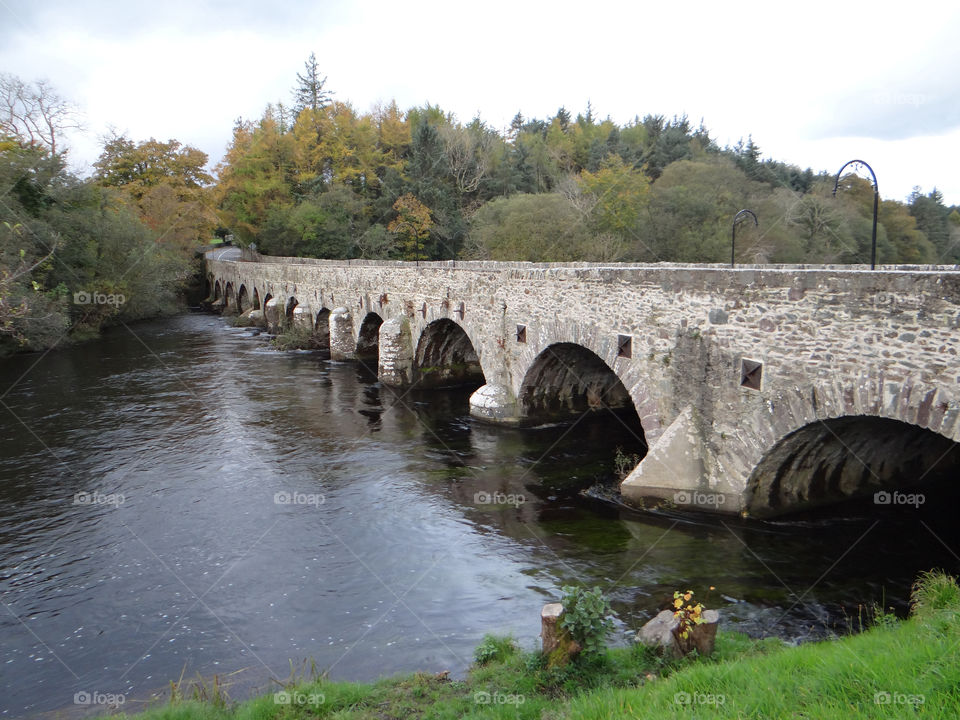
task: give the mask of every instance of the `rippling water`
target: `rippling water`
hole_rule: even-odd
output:
[[[257,681],[289,675],[289,661],[312,657],[335,678],[364,679],[411,669],[463,671],[484,632],[512,633],[527,647],[537,642],[540,607],[568,583],[600,584],[611,597],[618,616],[617,641],[623,642],[679,588],[717,586],[707,604],[723,609],[724,621],[751,633],[805,639],[844,629],[862,605],[878,602],[904,610],[910,582],[918,571],[936,566],[958,571],[958,531],[949,511],[957,493],[945,487],[919,511],[851,504],[845,518],[749,524],[733,519],[632,512],[580,490],[612,483],[615,448],[631,452],[637,443],[618,421],[606,418],[531,430],[489,427],[468,418],[468,391],[392,392],[358,365],[334,363],[317,354],[273,352],[264,338],[230,327],[218,316],[193,315],[115,330],[99,341],[57,352],[0,361],[0,600],[0,714],[13,717],[73,706],[75,692],[124,693],[129,709],[174,678],[246,669]]]

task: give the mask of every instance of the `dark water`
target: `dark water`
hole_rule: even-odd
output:
[[[195,315],[115,330],[102,340],[65,351],[18,357],[0,362],[0,714],[15,717],[73,706],[77,692],[125,694],[127,711],[180,675],[226,673],[243,668],[256,682],[289,675],[289,661],[312,657],[335,678],[362,679],[413,669],[463,672],[484,632],[512,633],[529,648],[537,641],[540,608],[570,582],[601,586],[613,599],[622,643],[678,589],[715,590],[706,603],[723,610],[724,621],[751,633],[803,640],[845,630],[861,606],[879,602],[904,612],[910,582],[918,571],[936,566],[959,570],[955,494],[931,487],[923,508],[851,506],[846,520],[824,518],[764,524],[706,517],[634,513],[578,492],[612,480],[615,449],[634,450],[635,439],[611,417],[526,431],[483,426],[467,417],[467,391],[394,394],[356,364],[335,364],[315,354],[271,352],[264,341],[211,316]]]

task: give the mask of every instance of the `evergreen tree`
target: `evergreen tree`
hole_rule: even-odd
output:
[[[297,86],[293,89],[295,114],[298,114],[305,109],[317,111],[327,106],[331,102],[332,93],[324,89],[327,81],[326,75],[321,78],[315,55],[312,51],[305,65],[305,74],[297,73]]]
[[[936,250],[938,263],[955,263],[960,262],[960,248],[951,247],[950,239],[949,214],[949,209],[944,206],[942,193],[935,188],[927,195],[923,195],[919,187],[915,187],[909,199],[910,213],[916,220],[917,226],[926,236]]]

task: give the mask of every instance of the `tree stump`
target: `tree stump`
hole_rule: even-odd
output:
[[[568,631],[559,626],[559,621],[563,614],[563,607],[561,603],[549,603],[544,606],[541,612],[541,629],[542,651],[547,658],[547,667],[563,667],[582,650],[581,646],[573,640]]]
[[[563,607],[561,603],[549,603],[544,606],[541,612],[541,629],[542,651],[545,654],[549,654],[555,650],[560,643],[560,637],[562,630],[558,626],[558,622],[563,613]]]
[[[685,656],[696,649],[699,655],[704,656],[710,655],[714,651],[717,628],[719,620],[719,613],[715,610],[705,610],[702,615],[704,622],[691,628],[686,638],[679,637],[679,627],[673,628],[671,632],[677,650],[681,656]]]
[[[637,635],[638,642],[664,651],[668,651],[677,657],[681,657],[696,649],[701,656],[713,654],[719,617],[719,612],[715,610],[707,610],[703,612],[704,623],[694,626],[687,638],[680,638],[678,632],[679,623],[671,610],[664,610],[646,624]]]

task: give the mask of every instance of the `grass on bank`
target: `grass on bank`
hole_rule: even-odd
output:
[[[282,351],[297,350],[315,350],[327,348],[329,342],[311,329],[299,326],[288,326],[272,339],[272,343],[275,348]]]
[[[346,718],[388,720],[395,718],[525,718],[541,720],[632,718],[639,720],[669,718],[805,718],[824,720],[859,718],[960,718],[960,589],[953,578],[939,573],[925,575],[914,588],[912,617],[904,621],[881,615],[874,627],[862,634],[790,648],[773,639],[756,642],[739,633],[719,632],[716,652],[711,658],[666,660],[644,647],[611,648],[594,663],[575,663],[562,670],[547,669],[538,653],[520,651],[512,639],[488,636],[475,652],[477,661],[463,681],[453,681],[443,675],[421,673],[384,679],[371,684],[334,682],[321,678],[277,688],[284,696],[267,695],[235,706],[222,702],[179,701],[141,713],[137,720],[306,720],[310,718]]]

